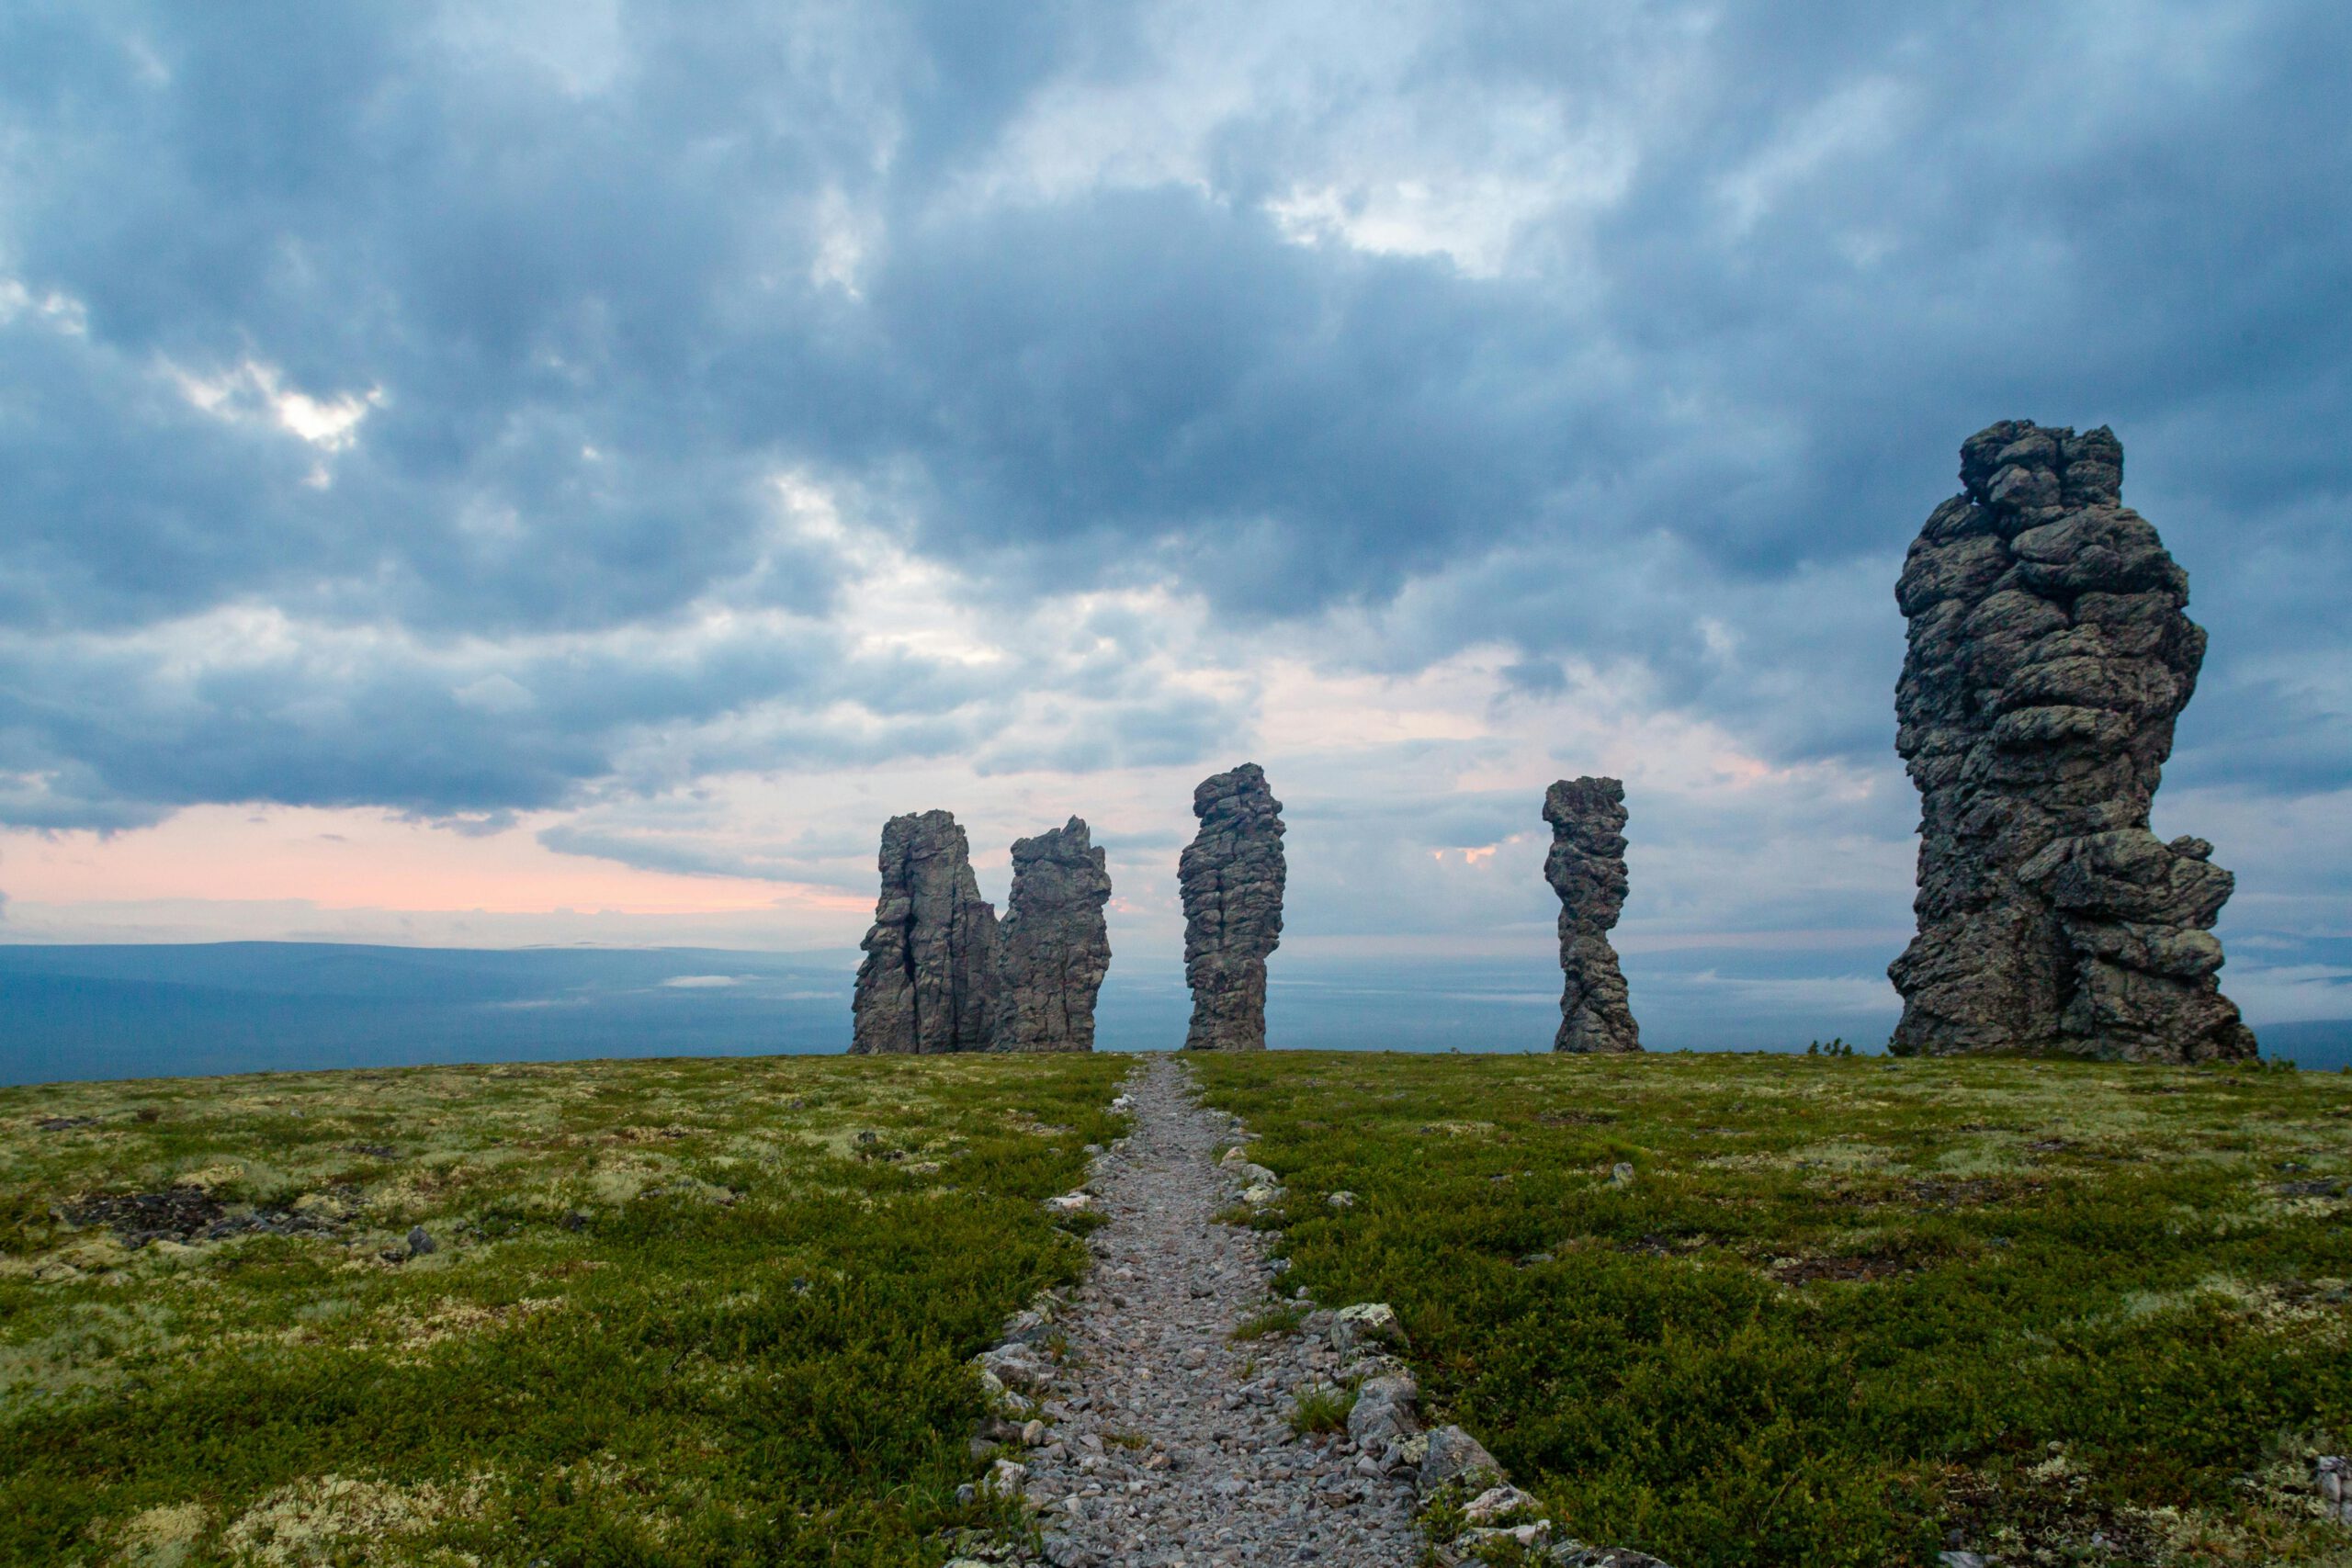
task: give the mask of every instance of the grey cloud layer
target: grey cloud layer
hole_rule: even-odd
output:
[[[1995,416],[2116,423],[2132,453],[2128,487],[2191,570],[2216,651],[2183,734],[2182,776],[2299,793],[2352,776],[2343,687],[2309,671],[2344,660],[2352,259],[2352,146],[2333,96],[2352,28],[2340,6],[2281,3],[2220,6],[1657,8],[1605,26],[1543,6],[1360,27],[1351,7],[1236,13],[1052,6],[655,7],[515,13],[506,32],[430,8],[15,7],[0,28],[0,820],[120,827],[200,799],[381,804],[431,817],[539,807],[693,773],[986,747],[988,706],[1044,674],[854,659],[826,633],[855,564],[775,526],[771,476],[803,469],[1004,606],[1085,584],[1165,583],[1203,594],[1236,629],[1364,607],[1386,618],[1361,657],[1405,670],[1485,638],[1516,644],[1531,690],[1565,657],[1637,660],[1665,703],[1718,717],[1773,757],[1883,757],[1900,632],[1887,592],[1899,548],[1950,481],[1958,439]],[[1492,265],[1464,268],[1438,238],[1308,237],[1288,215],[1309,188],[1360,220],[1402,178],[1473,212],[1494,180],[1522,203]],[[1075,769],[1217,758],[1237,715],[1203,698],[1137,690],[1128,728],[1030,761]],[[1220,28],[1234,32],[1227,106],[1166,133],[1138,107]],[[365,410],[341,448],[289,431],[267,388]],[[224,660],[221,612],[268,610],[286,644]],[[789,621],[711,645],[692,626],[711,605]],[[1285,35],[1332,55],[1331,81],[1276,66]],[[846,701],[888,719],[850,739],[813,716]]]

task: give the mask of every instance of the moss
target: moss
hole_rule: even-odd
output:
[[[1357,1191],[1355,1208],[1303,1207],[1281,1219],[1293,1279],[1323,1301],[1386,1300],[1405,1317],[1427,1399],[1487,1441],[1570,1536],[1638,1546],[1679,1565],[1931,1562],[1951,1532],[2001,1560],[2179,1564],[2339,1561],[2348,1544],[2296,1501],[2253,1484],[2284,1431],[2315,1443],[2352,1438],[2350,1188],[2352,1085],[2335,1076],[2088,1064],[1695,1055],[1608,1058],[1279,1053],[1197,1062],[1209,1099],[1251,1125],[1253,1156],[1299,1191]]]
[[[1084,1145],[1122,1131],[1102,1111],[1126,1062],[1073,1057],[685,1060],[316,1074],[0,1089],[0,1562],[163,1564],[500,1562],[920,1563],[928,1533],[966,1517],[954,1495],[974,1468],[964,1442],[983,1404],[967,1358],[1039,1289],[1076,1278],[1084,1251],[1039,1205],[1080,1178]],[[158,1212],[180,1228],[159,1240],[136,1234]],[[434,1244],[413,1257],[412,1226]]]

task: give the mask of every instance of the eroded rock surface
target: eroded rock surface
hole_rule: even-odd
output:
[[[1279,943],[1286,870],[1282,841],[1281,803],[1272,796],[1261,769],[1252,762],[1203,781],[1195,789],[1193,811],[1202,825],[1180,861],[1180,881],[1186,922],[1185,961],[1193,1006],[1186,1044],[1189,1049],[1253,1050],[1265,1048],[1266,959]]]
[[[852,1054],[930,1054],[988,1049],[994,1036],[998,931],[994,908],[978,896],[966,834],[948,811],[933,811],[892,817],[884,828],[879,856],[881,886],[874,925],[861,944],[866,955],[857,974]]]
[[[1623,829],[1628,818],[1620,780],[1590,776],[1553,784],[1544,799],[1544,817],[1554,828],[1554,840],[1546,861],[1546,879],[1561,899],[1558,933],[1565,980],[1561,1022],[1553,1048],[1562,1052],[1634,1052],[1642,1049],[1624,977],[1608,934],[1620,918],[1628,891]]]
[[[1013,1051],[1088,1051],[1093,1047],[1095,1002],[1111,959],[1104,909],[1112,892],[1104,851],[1091,845],[1088,824],[1074,816],[1063,828],[1015,841],[1012,849],[1012,882],[998,938],[1001,965],[994,1048]]]
[[[1962,447],[1962,493],[1937,507],[1911,548],[1896,593],[1910,630],[1897,700],[1898,750],[1923,800],[1915,940],[1889,971],[1906,1005],[1891,1048],[1901,1054],[2004,1052],[2188,1062],[2254,1055],[2256,1041],[2217,984],[2222,949],[2210,931],[2234,882],[2200,839],[2158,840],[2149,829],[2151,802],[2205,652],[2206,633],[2185,615],[2188,580],[2149,524],[2120,502],[2122,448],[2106,427],[2083,434],[2012,420],[1983,430]]]

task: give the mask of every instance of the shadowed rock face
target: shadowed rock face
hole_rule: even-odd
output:
[[[1915,940],[1889,971],[1906,1005],[1891,1047],[1899,1054],[2001,1052],[2185,1062],[2254,1055],[2256,1043],[2216,983],[2223,952],[2210,930],[2234,884],[2200,839],[2157,840],[2148,828],[2151,802],[2205,652],[2206,634],[2185,615],[2188,581],[2150,525],[2119,502],[2123,453],[2113,434],[2004,421],[1972,437],[1962,448],[1963,492],[1938,507],[1913,545],[1895,594],[1910,628],[1897,701],[1898,750],[1923,800]]]
[[[1011,1051],[1088,1051],[1093,1049],[1095,1001],[1111,959],[1103,910],[1112,892],[1103,850],[1091,846],[1088,824],[1074,816],[1063,828],[1015,841],[1012,849],[1012,878],[1006,914],[999,931],[1000,975],[994,1048]]]
[[[854,987],[853,1054],[931,1054],[987,1049],[992,1040],[998,932],[993,908],[979,898],[965,832],[947,811],[895,816],[884,826],[879,860],[881,885],[875,922],[862,944],[865,954]]]
[[[1185,968],[1193,1000],[1187,1049],[1258,1050],[1265,1047],[1266,958],[1279,943],[1286,870],[1282,843],[1281,803],[1272,795],[1261,769],[1252,763],[1204,780],[1195,790],[1193,810],[1202,826],[1180,860],[1180,881],[1186,919]]]
[[[1630,1010],[1628,988],[1608,934],[1618,921],[1628,892],[1623,829],[1627,820],[1622,783],[1614,778],[1585,777],[1554,784],[1546,794],[1543,815],[1555,829],[1545,877],[1561,900],[1558,931],[1565,981],[1561,1023],[1553,1049],[1562,1052],[1640,1052],[1638,1029]]]

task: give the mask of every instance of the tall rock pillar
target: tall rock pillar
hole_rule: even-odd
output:
[[[1962,493],[1939,505],[1912,546],[1895,595],[1908,624],[1908,648],[1897,695],[1897,748],[1922,798],[1916,938],[1888,971],[1905,1003],[1891,1048],[1898,1054],[2016,1053],[2180,1062],[2253,1055],[2256,1043],[2216,982],[2224,954],[2211,930],[2234,883],[2201,839],[2158,840],[2149,829],[2151,802],[2205,653],[2206,633],[2185,615],[2188,580],[2149,524],[2120,502],[2123,451],[2106,427],[2082,434],[2009,420],[1973,435],[1962,447]]]
[[[885,826],[878,857],[881,884],[875,922],[861,945],[866,955],[855,979],[852,1054],[932,1054],[988,1049],[994,1036],[998,931],[993,908],[979,897],[966,834],[948,811],[894,816]]]
[[[1186,1049],[1257,1050],[1265,1048],[1266,959],[1279,943],[1286,869],[1282,842],[1281,803],[1272,795],[1261,769],[1252,762],[1204,781],[1195,790],[1193,808],[1201,828],[1180,859],[1180,883],[1186,920],[1185,961],[1193,1003]]]
[[[1012,849],[1012,878],[1006,913],[998,932],[1001,968],[994,1049],[1007,1051],[1091,1051],[1094,1043],[1094,1004],[1111,959],[1104,912],[1112,890],[1103,850],[1091,846],[1088,824],[1074,816],[1063,828],[1015,841]]]
[[[1629,890],[1623,829],[1627,821],[1622,782],[1611,777],[1585,777],[1554,784],[1546,793],[1543,814],[1555,831],[1544,874],[1561,901],[1558,932],[1565,980],[1561,1024],[1553,1048],[1557,1052],[1619,1053],[1641,1051],[1637,1026],[1630,1010],[1628,988],[1608,934],[1617,923]]]

